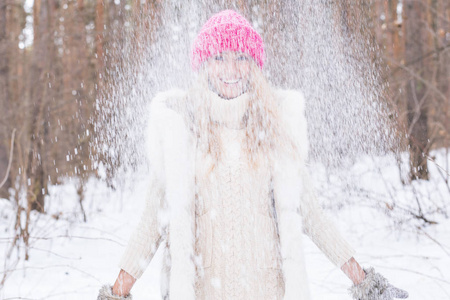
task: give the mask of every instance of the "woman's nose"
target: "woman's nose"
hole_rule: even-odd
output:
[[[227,75],[232,75],[236,74],[239,70],[237,63],[234,59],[229,59],[228,61],[227,59],[226,69],[225,71]]]

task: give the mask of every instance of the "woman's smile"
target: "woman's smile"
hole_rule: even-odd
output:
[[[233,84],[237,84],[241,79],[238,79],[226,80],[222,79],[220,80],[226,84],[231,84],[229,85]]]
[[[241,52],[231,51],[224,51],[211,57],[207,62],[207,70],[210,89],[217,93],[220,97],[227,99],[235,98],[248,91],[248,87],[250,74],[250,67],[253,62],[252,58],[247,54]]]

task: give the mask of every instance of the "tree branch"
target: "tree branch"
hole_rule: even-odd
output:
[[[423,77],[415,73],[414,71],[407,67],[388,57],[384,56],[387,60],[397,65],[399,68],[404,70],[410,74],[410,75],[416,79],[421,82],[431,90],[433,91],[440,97],[445,101],[447,101],[447,97],[438,89],[431,83],[423,78]]]
[[[392,70],[389,75],[391,76],[395,74],[396,72],[400,70],[405,69],[404,67],[414,64],[434,54],[438,54],[450,48],[450,45],[446,45],[448,46],[444,46],[431,51],[423,55],[405,63],[405,64],[399,66]],[[392,61],[394,60],[385,56],[384,58],[390,61]],[[396,62],[395,62],[398,66],[400,64]]]

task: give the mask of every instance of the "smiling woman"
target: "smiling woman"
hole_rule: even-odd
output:
[[[146,208],[120,263],[121,271],[113,287],[103,286],[98,299],[130,299],[129,291],[145,270],[159,246],[163,244],[165,256],[161,289],[163,299],[180,300],[213,300],[265,299],[310,300],[301,236],[306,233],[335,265],[340,268],[354,283],[352,291],[354,299],[367,300],[405,298],[408,294],[389,285],[385,279],[370,268],[365,273],[353,257],[354,252],[321,210],[310,182],[306,163],[308,152],[307,125],[304,113],[304,98],[300,92],[273,89],[263,75],[264,51],[262,39],[244,18],[236,12],[227,10],[213,16],[204,26],[194,42],[192,54],[192,67],[199,75],[196,83],[189,91],[171,91],[159,94],[152,100],[148,132],[148,153],[153,170]]]
[[[244,53],[240,52],[224,51],[208,59],[207,70],[210,88],[220,96],[226,99],[231,99],[239,96],[246,92],[249,88],[251,57]]]

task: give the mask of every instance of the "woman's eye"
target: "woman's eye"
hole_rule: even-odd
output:
[[[248,59],[248,57],[246,56],[240,56],[236,59],[239,61],[247,61]]]

